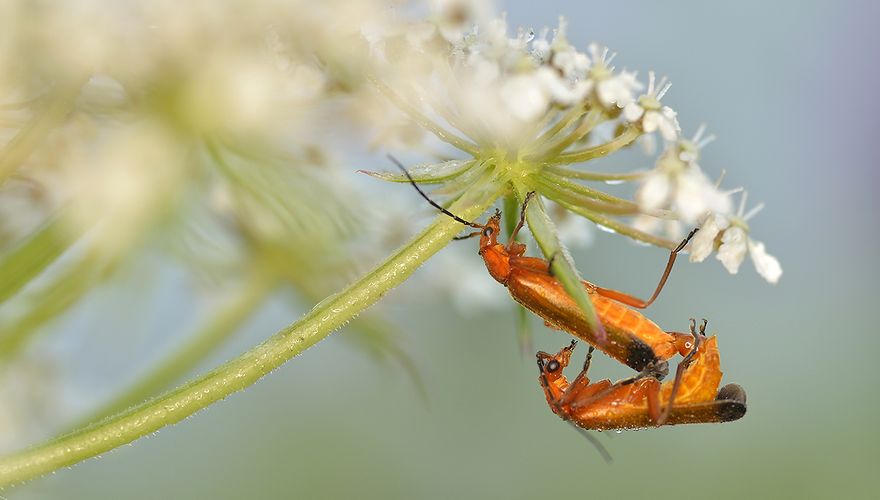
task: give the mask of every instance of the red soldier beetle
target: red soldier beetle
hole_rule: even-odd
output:
[[[422,190],[398,160],[388,157],[401,169],[415,189],[429,204],[460,223],[479,230],[455,239],[464,239],[480,236],[479,253],[492,277],[507,288],[514,300],[543,319],[548,326],[565,331],[595,346],[610,356],[638,371],[649,372],[657,370],[676,354],[686,355],[691,348],[691,335],[665,331],[631,307],[647,308],[657,297],[668,279],[677,255],[688,243],[697,230],[692,231],[670,254],[663,274],[652,296],[645,300],[614,290],[599,287],[587,281],[583,281],[598,318],[605,330],[604,340],[591,326],[584,313],[550,271],[551,262],[540,258],[523,256],[527,246],[516,241],[516,235],[524,227],[526,207],[536,193],[530,191],[523,202],[519,220],[506,246],[496,241],[500,230],[501,214],[498,210],[483,224],[467,221],[450,212],[429,198]]]
[[[570,384],[563,374],[563,369],[568,365],[577,340],[554,355],[539,351],[536,356],[540,373],[539,380],[552,411],[563,419],[582,429],[591,430],[632,429],[666,425],[727,422],[737,420],[746,413],[746,393],[738,384],[728,384],[718,390],[722,376],[716,336],[705,339],[706,320],[702,324],[698,335],[695,330],[695,321],[691,319],[691,331],[694,341],[691,349],[678,366],[674,381],[661,383],[659,379],[666,373],[642,374],[636,377],[612,383],[607,379],[591,383],[587,375],[593,350],[591,345],[582,370]]]

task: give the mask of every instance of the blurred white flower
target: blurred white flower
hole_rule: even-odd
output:
[[[553,42],[551,43],[552,55],[550,62],[551,66],[559,71],[563,77],[573,81],[583,79],[586,75],[588,69],[590,68],[591,62],[587,55],[579,51],[573,46],[569,44],[566,38],[566,29],[567,23],[564,18],[560,18],[559,27],[556,32]]]
[[[565,107],[573,106],[584,99],[589,89],[587,82],[583,81],[570,81],[560,78],[559,74],[553,70],[547,67],[542,67],[535,71],[535,77],[540,84],[542,89],[552,101]],[[541,114],[546,113],[546,106],[541,110]]]
[[[655,74],[650,71],[647,93],[638,98],[638,102],[631,102],[625,105],[623,114],[627,121],[640,124],[642,129],[647,133],[652,133],[659,130],[662,137],[667,141],[676,141],[680,132],[680,127],[677,120],[677,114],[670,107],[661,105],[660,101],[671,86],[664,78],[659,84],[655,86]]]
[[[430,275],[428,281],[440,287],[441,291],[448,295],[457,309],[463,313],[475,315],[488,309],[500,309],[511,306],[510,297],[487,273],[481,259],[468,258],[476,253],[472,245],[469,250],[459,248],[447,248],[436,255],[428,267]],[[467,245],[467,241],[460,244]]]
[[[706,143],[698,141],[704,129],[700,129],[695,137],[696,141],[680,140],[668,146],[658,159],[656,166],[642,180],[642,184],[636,194],[636,200],[643,209],[648,210],[667,208],[675,211],[685,223],[693,223],[699,220],[708,212],[728,213],[731,207],[729,194],[721,191],[715,185],[702,171],[697,163],[700,145]]]
[[[729,273],[736,274],[741,263],[744,259],[747,252],[747,236],[745,230],[739,226],[733,226],[721,233],[721,243],[716,257],[722,263]]]
[[[80,149],[74,149],[65,166],[64,174],[70,196],[71,214],[74,221],[86,228],[97,228],[96,240],[112,253],[125,251],[143,236],[148,227],[155,222],[174,199],[182,186],[186,172],[182,165],[183,156],[179,143],[157,124],[144,123],[131,127],[125,127],[103,132],[98,140],[103,143],[104,148],[95,148],[83,143]]]
[[[769,282],[774,284],[778,282],[782,274],[782,270],[779,262],[776,258],[765,251],[765,245],[761,242],[756,242],[750,239],[748,247],[752,260],[758,273]]]
[[[523,122],[529,122],[537,119],[546,112],[549,101],[549,95],[539,78],[534,74],[529,75],[520,75],[509,78],[501,84],[499,91],[500,97],[504,105],[514,117]]]
[[[466,31],[472,27],[472,23],[485,24],[490,18],[491,11],[489,2],[482,0],[431,0],[432,18],[443,37],[448,41],[454,43],[459,42],[463,37]]]

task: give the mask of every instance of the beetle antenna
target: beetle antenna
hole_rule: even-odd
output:
[[[452,218],[458,222],[474,228],[483,228],[484,226],[471,222],[457,216],[441,206],[428,197],[421,189],[400,161],[399,161],[393,156],[389,154],[387,156],[405,175],[409,181],[416,190],[430,205],[439,210],[446,215]]]
[[[609,464],[613,462],[613,459],[609,452],[601,442],[594,436],[584,429],[578,426],[574,423],[570,421],[567,421],[570,425],[590,442],[596,449],[602,457],[605,462]]]

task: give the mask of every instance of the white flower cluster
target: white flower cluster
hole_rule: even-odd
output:
[[[645,87],[629,72],[615,73],[609,64],[614,57],[608,57],[608,49],[595,44],[590,45],[588,54],[579,51],[567,41],[565,19],[561,20],[551,39],[546,29],[537,38],[532,31],[520,31],[516,38],[506,38],[507,26],[503,19],[494,22],[482,31],[478,28],[454,42],[460,55],[459,64],[472,68],[482,68],[481,73],[490,77],[492,83],[500,86],[506,110],[523,120],[534,120],[543,116],[552,105],[570,107],[591,98],[607,109],[617,108],[621,109],[635,101],[635,93]]]
[[[505,18],[480,22],[467,30],[461,25],[451,26],[446,16],[409,33],[405,40],[420,57],[421,66],[434,55],[439,62],[429,68],[416,90],[424,102],[438,101],[436,95],[447,94],[450,102],[442,103],[455,110],[457,127],[471,137],[480,137],[479,130],[491,130],[490,136],[504,141],[530,130],[552,110],[578,106],[604,110],[608,119],[624,115],[626,122],[636,124],[648,134],[658,130],[666,140],[675,140],[679,131],[673,110],[659,105],[659,100],[668,88],[665,84],[655,92],[653,74],[646,95],[638,96],[646,86],[637,79],[637,73],[624,70],[617,72],[611,64],[614,58],[606,47],[591,43],[586,53],[577,50],[567,39],[565,20],[561,18],[556,30],[545,29],[537,36],[533,30],[519,30],[515,37],[509,37]],[[419,64],[402,64],[388,54],[392,33],[371,27],[365,34],[374,54],[387,61],[396,61],[396,66],[415,67]],[[436,52],[438,38],[449,49]],[[449,51],[455,84],[448,78],[450,66]]]
[[[624,108],[624,116],[630,123],[639,123],[646,133],[652,133],[659,130],[662,137],[667,141],[675,141],[679,136],[681,130],[676,117],[677,113],[667,106],[662,106],[660,101],[672,84],[664,79],[655,87],[655,76],[652,71],[649,75],[649,81],[647,93],[639,98],[637,102],[628,102]]]
[[[687,224],[695,224],[709,211],[726,213],[731,209],[729,193],[721,192],[702,170],[697,162],[699,158],[699,150],[715,137],[702,138],[706,127],[701,127],[691,140],[681,139],[668,145],[667,149],[660,155],[654,169],[646,174],[636,195],[636,200],[645,210],[668,209],[674,210],[681,221]],[[651,111],[645,113],[655,113]]]
[[[575,129],[593,130],[591,120],[630,132],[649,143],[657,134],[666,144],[653,169],[644,176],[634,198],[643,212],[631,225],[637,230],[653,233],[665,218],[668,232],[677,236],[684,226],[704,225],[693,246],[703,245],[692,254],[692,260],[703,260],[715,249],[728,270],[735,273],[747,250],[751,254],[763,278],[775,283],[781,274],[778,262],[764,251],[763,246],[746,238],[745,216],[732,212],[731,191],[723,191],[699,166],[699,150],[715,138],[704,136],[704,126],[690,139],[683,139],[675,110],[660,103],[671,84],[649,71],[647,86],[638,80],[636,72],[616,71],[612,63],[616,57],[606,47],[591,43],[584,53],[568,42],[566,21],[561,18],[557,28],[539,33],[521,29],[510,38],[506,20],[454,15],[475,12],[473,1],[447,0],[433,22],[420,25],[422,29],[407,32],[406,43],[419,56],[405,62],[383,53],[385,61],[396,61],[392,67],[417,67],[422,73],[407,81],[410,101],[429,108],[475,143],[478,151],[494,154],[499,148],[509,152],[527,150],[526,158],[539,163],[545,159],[551,162],[572,143],[585,140],[587,132],[578,135]],[[367,36],[373,48],[386,47],[389,36],[374,32]],[[551,130],[561,136],[571,133],[571,142],[541,135]]]
[[[711,212],[705,218],[698,233],[694,237],[691,247],[690,260],[694,262],[703,262],[717,246],[717,258],[731,274],[736,274],[747,253],[750,255],[758,273],[770,283],[777,283],[783,273],[778,259],[766,252],[764,244],[753,240],[748,236],[749,230],[747,222],[762,209],[763,205],[756,206],[749,213],[744,213],[747,196],[743,193],[738,211],[734,214],[718,212]]]
[[[681,139],[669,145],[659,158],[653,170],[646,174],[636,194],[636,200],[644,210],[671,209],[678,215],[672,233],[680,234],[680,223],[699,224],[700,230],[693,239],[690,260],[694,262],[702,262],[717,248],[717,257],[731,274],[736,274],[747,252],[751,254],[755,266],[760,275],[772,283],[777,283],[782,273],[779,261],[765,252],[764,245],[749,238],[747,221],[763,207],[759,206],[744,215],[746,197],[744,193],[738,212],[732,212],[731,192],[721,190],[707,177],[698,164],[700,149],[713,140],[715,136],[703,137],[706,128],[702,125],[691,140]],[[641,215],[634,224],[641,230],[652,231],[659,222],[657,218]]]

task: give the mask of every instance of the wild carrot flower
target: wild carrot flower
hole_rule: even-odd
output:
[[[410,172],[417,183],[442,185],[436,193],[458,198],[476,186],[504,186],[506,217],[516,217],[518,204],[530,190],[540,195],[525,217],[545,257],[554,259],[554,272],[590,318],[591,307],[557,231],[543,209],[544,197],[608,230],[651,244],[674,248],[679,242],[652,234],[659,224],[677,230],[682,224],[695,225],[707,212],[729,212],[729,195],[713,184],[698,163],[699,149],[712,139],[702,139],[702,127],[692,140],[682,139],[676,111],[660,103],[669,86],[665,78],[658,82],[652,71],[646,87],[633,71],[616,71],[609,49],[593,43],[584,53],[568,42],[566,21],[561,20],[555,31],[544,30],[536,37],[534,31],[521,29],[509,37],[505,18],[476,23],[471,29],[451,32],[437,25],[435,33],[422,29],[416,42],[391,31],[370,33],[369,40],[381,60],[395,62],[382,67],[373,79],[377,89],[416,125],[465,154],[465,158],[423,166]],[[667,146],[651,171],[610,174],[569,167],[606,156],[658,131]],[[633,201],[606,193],[580,181],[640,182]],[[405,183],[404,175],[372,173],[379,178]]]
[[[698,164],[699,150],[714,138],[703,138],[704,128],[700,128],[692,139],[681,138],[676,112],[659,102],[670,87],[665,79],[658,82],[651,71],[647,86],[638,80],[637,73],[612,67],[615,56],[605,47],[593,43],[583,53],[568,41],[564,19],[554,31],[544,30],[537,37],[532,30],[518,30],[514,36],[508,36],[505,18],[479,23],[455,38],[437,28],[433,35],[420,37],[417,43],[390,32],[370,35],[373,47],[383,53],[383,60],[398,62],[383,68],[375,78],[376,87],[414,123],[472,158],[459,160],[454,170],[443,164],[421,167],[415,176],[418,182],[444,184],[443,194],[454,195],[481,177],[490,176],[494,182],[505,184],[518,196],[532,190],[606,228],[650,244],[672,247],[677,243],[651,234],[660,225],[674,226],[697,224],[707,212],[729,212],[729,194],[717,188]],[[658,131],[667,144],[652,170],[618,174],[602,173],[564,166],[579,164],[604,157]],[[580,181],[639,182],[634,201],[608,194]],[[381,175],[385,179],[403,181],[403,176]],[[635,216],[632,223],[625,223],[624,216]],[[395,47],[394,57],[387,57],[390,47]]]

